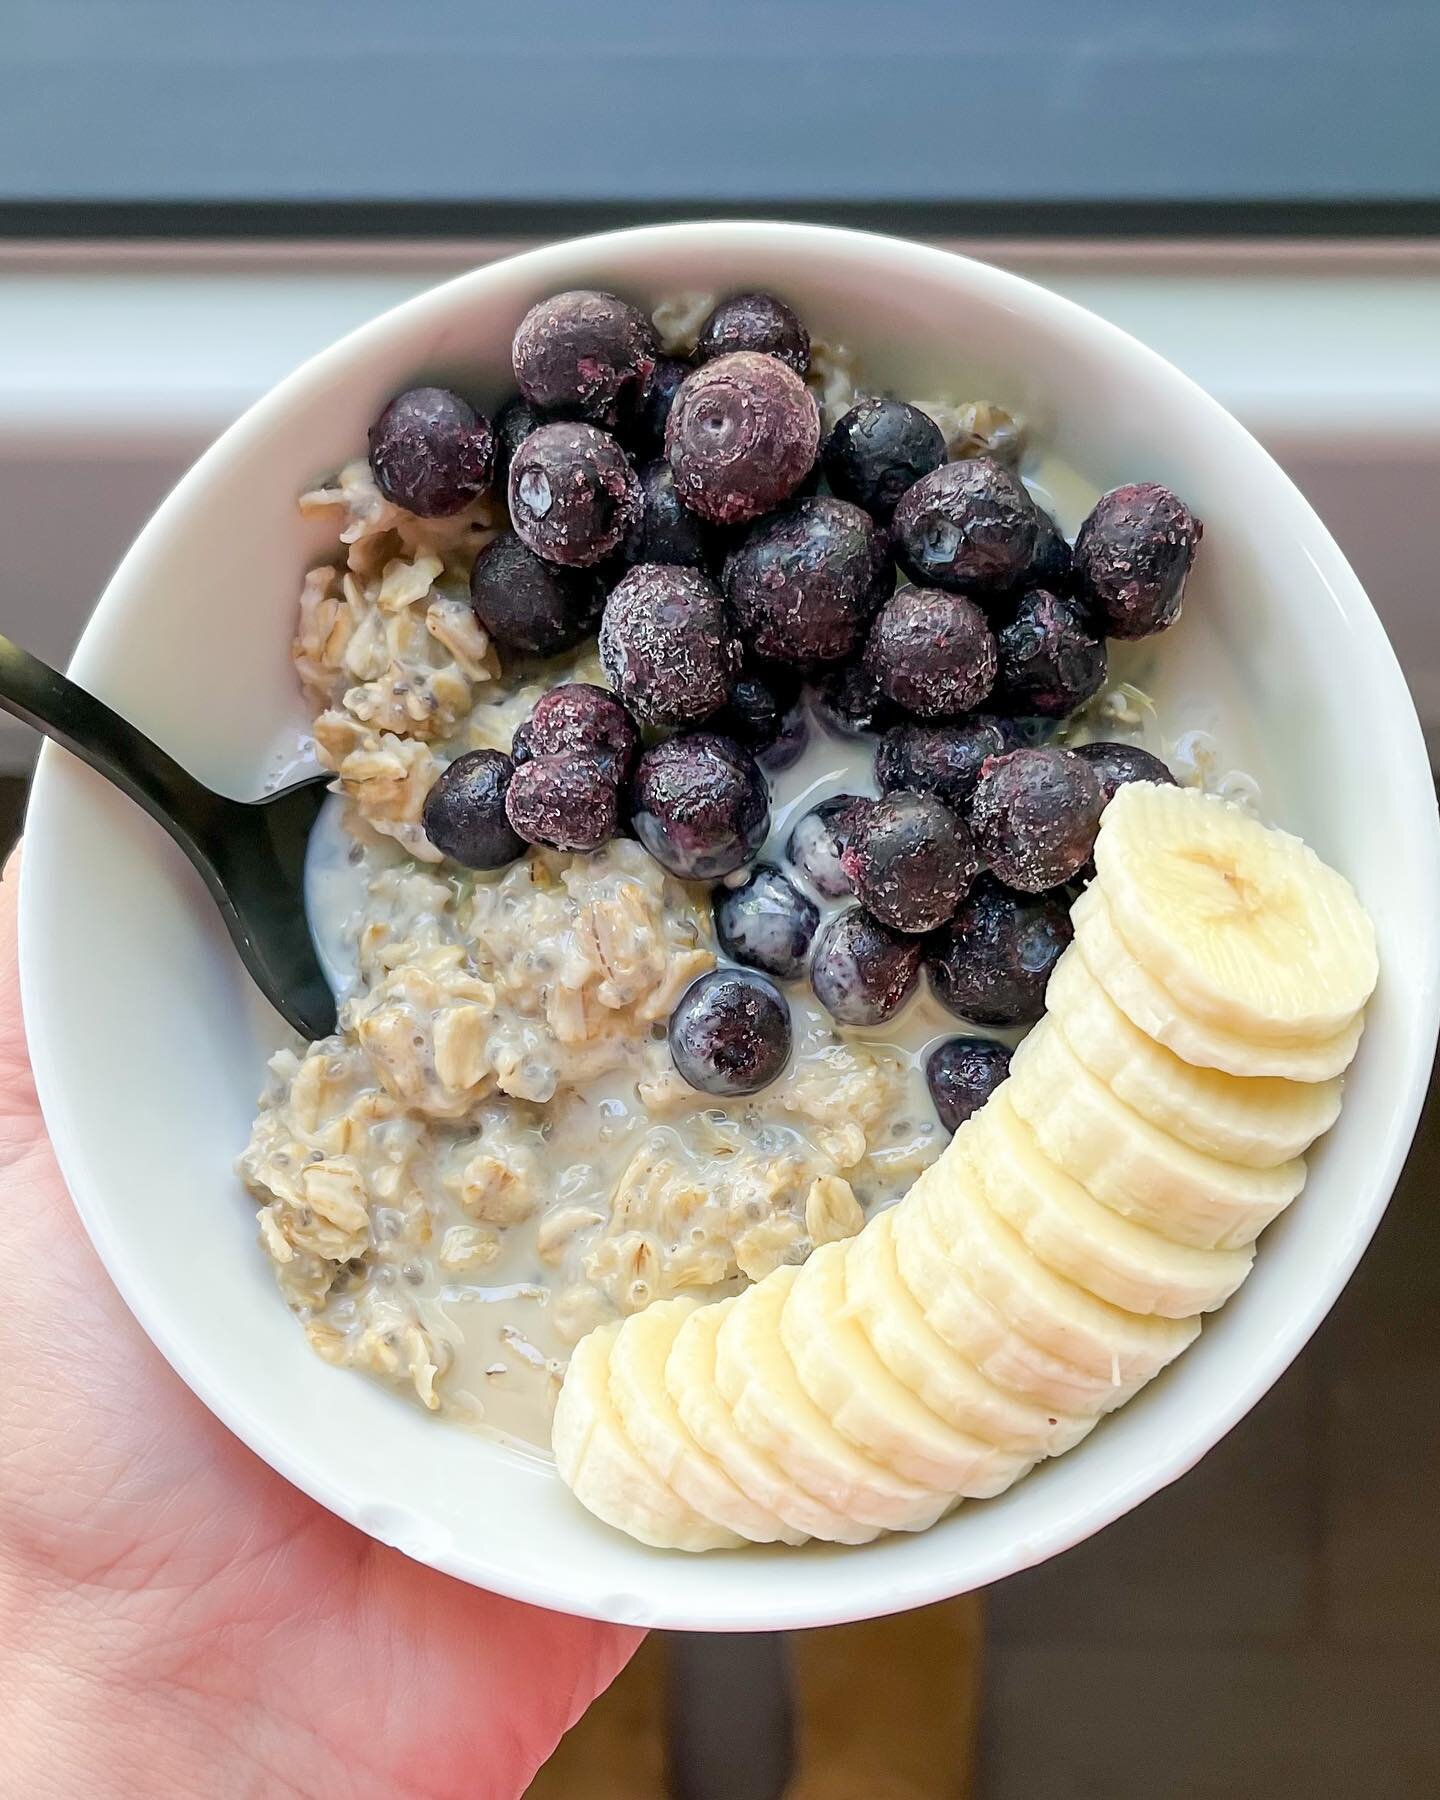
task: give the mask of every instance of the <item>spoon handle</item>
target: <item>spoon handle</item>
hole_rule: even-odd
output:
[[[0,635],[0,708],[49,736],[126,793],[189,849],[206,839],[228,802],[208,789],[137,728],[75,683],[5,637]]]

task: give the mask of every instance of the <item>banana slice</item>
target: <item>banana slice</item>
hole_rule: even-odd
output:
[[[634,1448],[621,1426],[609,1393],[609,1356],[621,1326],[617,1324],[593,1330],[575,1348],[557,1403],[552,1428],[552,1445],[561,1477],[584,1506],[603,1521],[654,1547],[697,1551],[738,1546],[744,1539],[700,1516],[652,1471]]]
[[[1000,1308],[977,1291],[966,1247],[954,1250],[943,1242],[923,1201],[912,1204],[913,1194],[889,1213],[898,1270],[935,1331],[960,1354],[972,1360],[984,1376],[1041,1407],[1059,1424],[1067,1416],[1096,1416],[1117,1408],[1144,1384],[1144,1374],[1125,1374],[1119,1358],[1101,1374],[1090,1374],[1063,1357],[1057,1356],[1020,1330]]]
[[[1300,1158],[1267,1170],[1250,1168],[1205,1155],[1162,1131],[1122,1102],[1078,1061],[1061,1032],[1043,1020],[1015,1053],[1007,1085],[1011,1105],[1030,1126],[1043,1153],[1105,1205],[1177,1243],[1203,1250],[1234,1249],[1251,1243],[1300,1191],[1307,1171]]]
[[[847,1300],[847,1256],[856,1239],[823,1245],[815,1250],[794,1278],[780,1320],[781,1338],[803,1388],[838,1431],[861,1451],[908,1479],[935,1490],[976,1498],[997,1495],[1025,1473],[1035,1460],[1001,1452],[992,1444],[957,1430],[933,1412],[885,1367],[859,1326]]]
[[[1185,1348],[1200,1331],[1197,1319],[1176,1320],[1130,1313],[1096,1297],[1042,1265],[1013,1230],[990,1208],[974,1163],[974,1135],[962,1128],[939,1165],[948,1177],[912,1197],[928,1214],[942,1245],[978,1291],[1016,1329],[1056,1357],[1067,1360],[1088,1376],[1119,1386],[1146,1382]]]
[[[845,1517],[890,1530],[923,1530],[940,1517],[955,1497],[906,1479],[856,1449],[831,1425],[800,1384],[780,1337],[780,1317],[799,1270],[782,1264],[737,1297],[716,1336],[715,1381],[742,1435],[772,1456],[793,1480]]]
[[[1296,837],[1264,826],[1235,806],[1198,790],[1138,782],[1122,788],[1106,809],[1095,849],[1096,868],[1116,929],[1137,960],[1184,1011],[1208,1026],[1267,1045],[1314,1045],[1350,1028],[1369,997],[1379,975],[1373,928],[1349,882]]]
[[[1299,1082],[1321,1082],[1342,1074],[1354,1056],[1363,1027],[1363,1014],[1331,1037],[1312,1044],[1286,1046],[1259,1041],[1207,1023],[1187,1013],[1138,962],[1114,925],[1099,881],[1093,881],[1072,907],[1074,946],[1103,990],[1138,1029],[1174,1052],[1182,1060],[1239,1077],[1277,1077]]]
[[[986,1378],[969,1359],[938,1334],[899,1273],[893,1236],[893,1209],[877,1214],[848,1245],[845,1294],[854,1315],[880,1360],[930,1409],[956,1428],[1033,1460],[1062,1453],[1093,1429],[1094,1416],[1057,1415]]]
[[[721,1326],[737,1300],[733,1297],[699,1307],[685,1319],[672,1344],[665,1371],[666,1385],[683,1423],[699,1446],[715,1460],[753,1503],[773,1513],[800,1536],[847,1544],[867,1543],[879,1535],[879,1527],[848,1518],[799,1487],[767,1453],[743,1435],[718,1390],[715,1379],[716,1341]]]
[[[666,1365],[677,1334],[698,1302],[684,1298],[657,1302],[627,1320],[610,1346],[609,1373],[610,1392],[621,1427],[654,1474],[701,1516],[753,1542],[803,1543],[806,1533],[786,1524],[775,1512],[757,1504],[736,1485],[719,1462],[698,1444],[686,1427],[665,1384]]]
[[[1242,1284],[1253,1260],[1252,1249],[1213,1251],[1177,1244],[1105,1207],[1043,1153],[1033,1131],[1017,1111],[1011,1095],[1022,1077],[1004,1081],[970,1123],[977,1168],[990,1205],[1045,1265],[1095,1295],[1129,1312],[1181,1318],[1216,1309]],[[1043,1020],[1026,1044],[1050,1024]]]
[[[1299,1155],[1334,1123],[1341,1106],[1342,1080],[1300,1082],[1264,1077],[1244,1078],[1188,1063],[1138,1029],[1107,995],[1073,945],[1059,958],[1045,993],[1049,1020],[1058,1025],[1078,1059],[1128,1105],[1196,1150],[1255,1168],[1273,1167]]]
[[[1016,1052],[1010,1067],[1010,1103],[1034,1133],[1042,1152],[1100,1201],[1175,1242],[1201,1249],[1232,1249],[1252,1243],[1305,1185],[1305,1164],[1298,1156],[1273,1168],[1251,1168],[1194,1150],[1128,1107],[1085,1067],[1058,1028],[1044,1018]]]

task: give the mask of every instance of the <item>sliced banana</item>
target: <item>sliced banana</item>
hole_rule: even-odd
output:
[[[1084,1437],[1095,1425],[1094,1415],[1056,1414],[985,1377],[970,1359],[939,1335],[899,1273],[893,1235],[894,1211],[888,1210],[873,1217],[861,1234],[849,1241],[846,1268],[846,1299],[881,1362],[932,1410],[955,1427],[1016,1454],[1033,1458],[1060,1454]]]
[[[890,1530],[923,1530],[953,1504],[954,1496],[906,1479],[858,1450],[835,1429],[801,1386],[780,1335],[780,1317],[799,1270],[783,1265],[735,1298],[716,1336],[715,1382],[742,1435],[773,1457],[794,1481],[845,1517]]]
[[[685,1425],[665,1383],[666,1364],[676,1337],[698,1302],[684,1298],[658,1302],[628,1319],[611,1342],[609,1364],[610,1393],[621,1428],[655,1475],[701,1516],[751,1541],[801,1543],[807,1534],[785,1523],[778,1514],[757,1504],[734,1483],[720,1463],[698,1444]]]
[[[974,1165],[974,1136],[963,1127],[940,1164],[949,1178],[912,1197],[927,1210],[941,1242],[956,1263],[965,1267],[968,1280],[1012,1326],[1050,1353],[1071,1362],[1084,1373],[1117,1386],[1142,1383],[1157,1374],[1198,1335],[1198,1320],[1137,1315],[1101,1300],[1040,1263],[1014,1231],[990,1207]]]
[[[817,1247],[792,1281],[780,1322],[781,1339],[803,1388],[839,1432],[866,1455],[923,1486],[972,1498],[990,1497],[1006,1489],[1035,1461],[1008,1453],[945,1422],[889,1371],[870,1344],[847,1301],[847,1254],[858,1240],[852,1239]]]
[[[716,1342],[720,1327],[737,1300],[731,1298],[700,1307],[683,1320],[666,1363],[666,1386],[689,1433],[755,1504],[773,1513],[798,1535],[847,1544],[867,1543],[879,1534],[879,1528],[848,1517],[814,1497],[789,1477],[777,1462],[739,1430],[729,1408],[719,1393],[715,1378]]]
[[[1241,1077],[1277,1077],[1299,1082],[1323,1082],[1343,1073],[1353,1058],[1363,1029],[1363,1015],[1329,1038],[1307,1045],[1281,1045],[1262,1042],[1207,1023],[1186,1012],[1138,961],[1113,924],[1100,881],[1094,881],[1073,905],[1071,915],[1075,930],[1074,945],[1093,976],[1118,1008],[1142,1031],[1188,1062]]]
[[[1249,1272],[1255,1237],[1304,1184],[1303,1149],[1333,1121],[1375,976],[1374,935],[1347,883],[1296,842],[1205,796],[1132,783],[1108,807],[1097,844],[1097,877],[1074,907],[1075,940],[1050,979],[1047,1016],[1014,1054],[1010,1075],[900,1203],[849,1240],[820,1247],[802,1268],[780,1267],[737,1297],[707,1306],[669,1300],[578,1345],[558,1403],[553,1436],[560,1473],[592,1512],[648,1544],[691,1550],[811,1538],[862,1544],[885,1530],[924,1530],[958,1499],[998,1494],[1040,1458],[1064,1450],[1175,1358]]]
[[[1056,1355],[1016,1327],[1000,1307],[977,1291],[966,1248],[955,1250],[942,1240],[926,1204],[912,1195],[889,1213],[899,1272],[937,1334],[976,1365],[987,1378],[1045,1409],[1058,1423],[1066,1416],[1095,1416],[1118,1407],[1143,1385],[1145,1376],[1125,1373],[1119,1357],[1101,1374],[1087,1372],[1068,1359]]]
[[[1174,1241],[1201,1249],[1234,1249],[1251,1244],[1305,1186],[1305,1163],[1298,1157],[1275,1168],[1251,1168],[1204,1154],[1164,1132],[1119,1099],[1082,1064],[1062,1033],[1042,1020],[1014,1056],[1009,1101],[1034,1132],[1042,1152],[1106,1206]]]
[[[1299,1158],[1270,1169],[1250,1168],[1203,1154],[1164,1132],[1122,1102],[1078,1061],[1061,1032],[1042,1022],[1016,1051],[1008,1084],[1010,1102],[1031,1127],[1043,1153],[1084,1186],[1095,1199],[1173,1241],[1207,1251],[1248,1246],[1304,1186],[1305,1165]]]
[[[1046,992],[1047,1018],[1061,1029],[1076,1057],[1123,1101],[1155,1124],[1200,1151],[1252,1167],[1273,1167],[1297,1156],[1333,1124],[1341,1106],[1342,1080],[1300,1082],[1271,1077],[1241,1077],[1187,1062],[1137,1028],[1105,992],[1073,945],[1059,958]]]
[[[1045,1265],[1095,1295],[1129,1312],[1183,1318],[1215,1309],[1242,1284],[1254,1258],[1250,1249],[1215,1251],[1180,1245],[1104,1206],[1044,1154],[1032,1130],[1015,1108],[1011,1095],[1024,1083],[1022,1074],[1002,1083],[969,1124],[975,1148],[974,1162],[991,1206]],[[1050,1022],[1044,1020],[1026,1042],[1027,1047]]]
[[[627,1437],[612,1403],[609,1386],[609,1355],[622,1326],[616,1324],[592,1331],[576,1347],[558,1400],[552,1428],[552,1445],[561,1477],[585,1507],[602,1520],[655,1547],[697,1551],[738,1546],[744,1539],[699,1515],[646,1464]]]
[[[1375,987],[1378,971],[1374,930],[1350,883],[1298,838],[1263,825],[1239,808],[1196,789],[1137,782],[1121,789],[1106,808],[1094,853],[1098,876],[1120,936],[1154,980],[1191,1016],[1215,1028],[1263,1044],[1307,1046],[1333,1038],[1352,1025]]]

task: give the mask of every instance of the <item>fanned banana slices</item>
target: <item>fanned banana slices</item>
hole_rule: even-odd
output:
[[[553,1440],[561,1476],[591,1512],[649,1545],[694,1550],[815,1537],[854,1545],[888,1530],[922,1531],[962,1499],[997,1495],[1043,1458],[1064,1452],[1178,1355],[1247,1276],[1259,1233],[1301,1190],[1306,1148],[1333,1123],[1378,970],[1373,929],[1350,885],[1300,841],[1198,791],[1139,783],[1123,787],[1107,807],[1095,849],[1097,876],[1073,910],[1075,937],[1049,982],[1047,1013],[1014,1056],[1010,1075],[899,1205],[871,1219],[861,1232],[712,1305],[670,1300],[590,1335],[576,1350],[557,1405]]]

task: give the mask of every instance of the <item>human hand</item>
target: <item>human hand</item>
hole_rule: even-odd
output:
[[[19,1001],[16,949],[16,858],[0,883],[0,1205],[6,1225],[0,1333],[0,1727],[11,1792],[109,1800],[298,1795],[308,1800],[506,1800],[521,1793],[555,1743],[629,1658],[641,1634],[562,1616],[472,1589],[371,1541],[286,1484],[206,1412],[145,1338],[102,1270],[75,1215],[52,1155],[30,1075]]]

